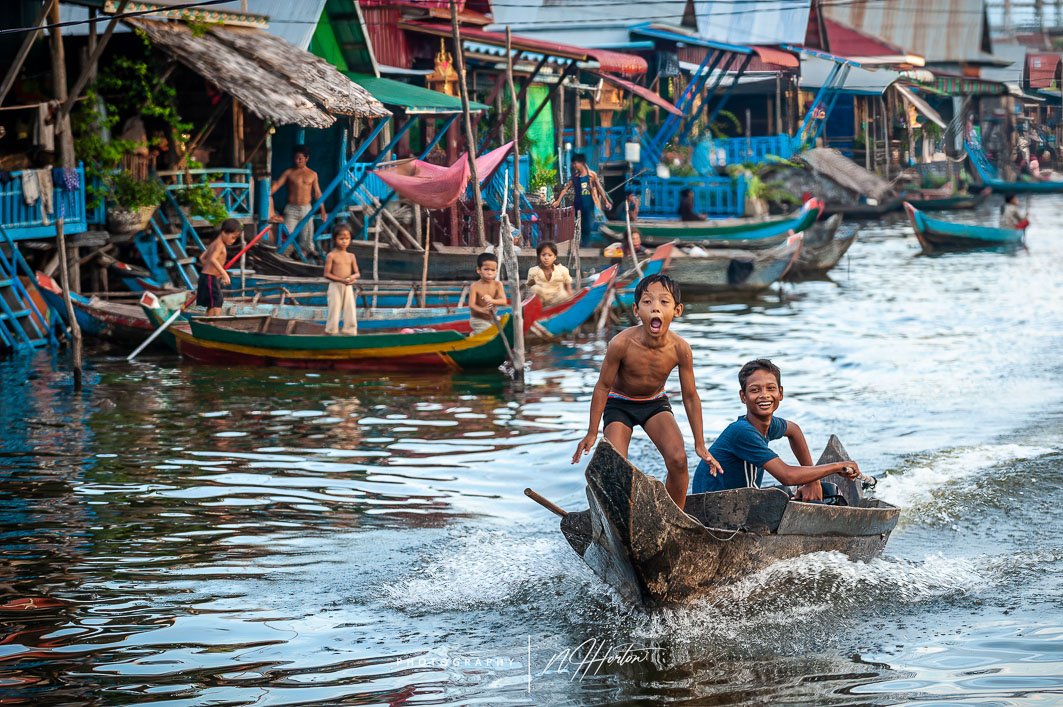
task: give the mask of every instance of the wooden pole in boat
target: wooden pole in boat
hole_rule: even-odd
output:
[[[379,221],[375,224],[374,233],[373,264],[373,270],[374,290],[371,308],[375,309],[377,305],[379,274],[378,270],[379,264],[379,246],[380,230],[381,226]]]
[[[501,243],[505,265],[506,274],[511,284],[512,298],[512,313],[514,324],[514,350],[509,351],[514,368],[516,381],[522,386],[524,381],[525,361],[524,326],[520,285],[520,274],[518,261],[510,233],[507,208],[508,194],[508,168],[505,174],[505,185],[502,208],[500,228],[502,232]]]
[[[524,492],[526,496],[533,500],[560,517],[564,519],[569,513],[554,503],[548,500],[530,488],[526,488]]]
[[[60,270],[64,297],[70,328],[73,347],[74,391],[79,393],[82,388],[82,334],[72,305],[69,267],[64,230],[64,218],[61,214],[56,223],[57,242],[60,253]]]
[[[575,280],[578,286],[582,287],[582,280],[580,252],[582,225],[582,215],[579,209],[574,209],[574,233],[571,241],[572,253],[574,257],[574,268],[576,272]]]
[[[507,62],[506,77],[511,103],[514,108],[511,112],[513,147],[512,151],[514,167],[513,194],[514,219],[513,223],[519,235],[522,233],[520,194],[521,190],[519,167],[519,112],[517,108],[517,95],[514,84],[513,75],[513,58],[511,48],[511,30],[507,24],[506,31],[506,56]]]
[[[242,258],[247,251],[257,243],[270,231],[272,224],[269,224],[264,228],[250,241],[235,255],[226,262],[224,267],[227,271],[236,261]]]
[[[625,212],[626,232],[629,250],[640,280],[644,276],[635,250],[631,226],[630,219],[629,203],[625,194]]]
[[[467,151],[467,158],[469,163],[474,199],[474,214],[477,230],[478,244],[482,249],[486,244],[486,240],[483,216],[483,201],[475,161],[476,157],[475,150],[476,144],[472,128],[462,43],[455,0],[450,0],[450,4],[454,45],[454,56],[457,68]]]
[[[430,210],[425,209],[426,219],[422,273],[420,298],[419,300],[421,309],[426,307],[426,292],[428,271],[430,247],[431,227],[431,215]],[[417,213],[418,219],[421,214]],[[418,213],[421,208],[418,206]]]

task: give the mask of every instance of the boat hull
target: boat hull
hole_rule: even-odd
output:
[[[797,258],[784,278],[789,281],[822,277],[829,271],[834,268],[855,241],[857,235],[855,231],[843,237],[838,237],[837,233],[842,221],[842,216],[837,214],[818,224],[807,233]]]
[[[660,480],[648,477],[623,458],[606,439],[598,444],[586,473],[589,510],[565,515],[560,526],[570,544],[604,582],[608,583],[628,602],[648,607],[688,605],[775,563],[815,552],[836,551],[854,560],[869,561],[881,553],[899,517],[899,509],[883,502],[859,498],[854,486],[843,488],[850,506],[834,506],[791,501],[782,490],[749,488],[687,496],[685,514],[672,502]],[[845,456],[842,447],[833,436],[820,464]]]
[[[930,218],[910,204],[905,204],[905,208],[916,236],[924,252],[931,253],[940,251],[985,248],[1015,248],[1023,245],[1024,235],[1023,230],[955,223]]]

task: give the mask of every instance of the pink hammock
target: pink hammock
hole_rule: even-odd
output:
[[[448,167],[435,165],[419,160],[411,160],[372,172],[402,197],[429,209],[441,209],[450,207],[462,196],[469,182],[470,173],[467,155],[463,154],[456,163]],[[497,169],[512,147],[510,142],[475,159],[478,176],[481,183]]]

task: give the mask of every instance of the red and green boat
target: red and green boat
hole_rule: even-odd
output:
[[[436,330],[348,335],[325,335],[322,323],[308,321],[276,318],[265,314],[244,316],[196,317],[170,326],[179,353],[188,360],[217,365],[272,365],[297,368],[352,370],[430,370],[447,371],[496,368],[507,358],[506,341],[512,338],[512,317],[506,313],[500,319],[501,331],[497,326],[468,336],[452,330]],[[141,303],[152,324],[158,328],[173,312],[146,294]]]

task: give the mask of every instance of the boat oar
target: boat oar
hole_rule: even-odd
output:
[[[552,502],[548,500],[530,488],[526,488],[524,491],[525,495],[560,517],[563,518],[567,516],[568,512]]]
[[[184,305],[171,314],[150,336],[127,357],[127,361],[131,362],[181,315],[195,300],[195,296],[190,296]],[[150,294],[152,298],[156,297],[151,293],[146,293],[142,296],[142,300]]]
[[[262,238],[271,228],[272,224],[265,227],[235,255],[229,261],[225,263],[224,269],[228,270],[236,261]]]
[[[514,361],[514,353],[495,310],[493,308],[491,311],[492,318],[505,347],[508,356],[511,363]]]

